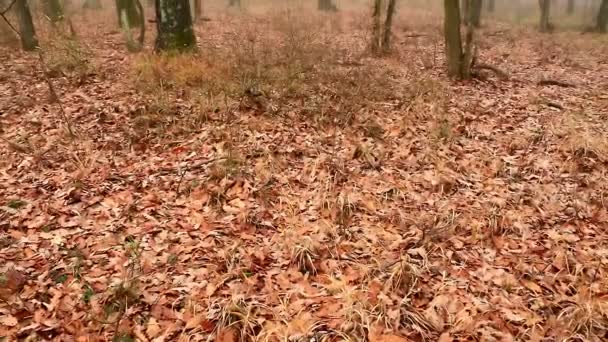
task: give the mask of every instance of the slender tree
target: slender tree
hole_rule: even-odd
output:
[[[83,8],[88,9],[94,9],[94,10],[103,8],[100,0],[85,0],[83,4]]]
[[[575,1],[573,0],[567,0],[567,6],[566,11],[568,15],[570,15],[574,14],[575,6]]]
[[[607,29],[608,21],[608,0],[602,0],[600,7],[598,11],[597,19],[596,24],[596,31],[602,33],[606,33]]]
[[[539,0],[540,12],[540,17],[539,30],[542,32],[549,32],[552,30],[552,26],[550,22],[550,12],[551,0]]]
[[[119,27],[126,29],[130,29],[134,27],[141,27],[144,23],[143,16],[143,12],[140,11],[138,7],[137,0],[115,0]]]
[[[371,50],[373,54],[379,54],[381,50],[381,17],[383,0],[374,0],[372,15],[372,35]]]
[[[396,0],[389,0],[388,4],[386,16],[383,33],[382,44],[382,48],[384,52],[388,52],[390,48],[391,39],[392,33],[392,23],[396,5]]]
[[[480,27],[481,21],[482,4],[482,0],[469,0],[468,11],[469,11],[467,14],[468,18],[466,22],[467,24],[471,23],[472,24],[476,27]]]
[[[337,11],[337,7],[335,5],[332,1],[333,0],[318,0],[318,10],[323,11]]]
[[[458,0],[444,0],[444,31],[446,50],[448,76],[458,79],[469,79],[471,76],[471,68],[473,60],[473,51],[474,25],[468,24],[466,28],[464,46],[460,30],[461,22],[460,6]]]
[[[193,0],[192,9],[192,16],[195,21],[197,21],[201,19],[203,14],[202,11],[202,1],[200,0]]]
[[[63,9],[59,0],[45,0],[43,6],[44,13],[49,19],[52,23],[55,23],[61,21],[64,17]]]
[[[486,0],[487,6],[487,10],[489,13],[493,13],[495,10],[495,0]]]
[[[156,0],[156,13],[157,35],[155,46],[157,51],[176,50],[182,50],[194,48],[196,43],[196,39],[194,33],[190,8],[189,4],[189,0]]]
[[[28,51],[32,51],[38,48],[38,41],[36,35],[31,13],[27,0],[16,0],[15,7],[18,15],[19,21],[19,33],[22,46],[23,50]]]

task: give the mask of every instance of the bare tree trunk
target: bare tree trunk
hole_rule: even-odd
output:
[[[540,17],[539,30],[542,32],[549,32],[552,30],[552,26],[550,22],[550,9],[551,1],[549,0],[539,0],[540,11],[541,13]]]
[[[487,4],[487,10],[489,13],[493,13],[495,10],[495,0],[486,0]]]
[[[19,20],[19,33],[22,46],[23,50],[28,51],[32,51],[38,48],[38,41],[36,35],[31,13],[27,0],[16,0],[15,5]]]
[[[468,6],[468,11],[469,9],[467,24],[471,24],[475,26],[476,27],[480,27],[481,21],[482,4],[482,0],[469,0],[470,2]]]
[[[469,23],[470,4],[470,0],[460,0],[460,12],[461,24],[465,24],[465,25]]]
[[[332,0],[318,0],[318,10],[325,11],[337,11],[337,9],[336,5],[332,3]]]
[[[94,10],[103,8],[100,0],[85,0],[83,4],[83,8],[88,9],[94,9]]]
[[[63,9],[59,0],[45,0],[43,8],[45,14],[49,19],[52,23],[56,23],[64,18]]]
[[[194,0],[193,13],[194,13],[193,18],[196,21],[200,20],[202,17],[202,0]]]
[[[229,2],[228,6],[231,7],[238,7],[240,10],[241,6],[241,0],[229,0]]]
[[[597,16],[596,27],[597,32],[604,33],[606,33],[608,22],[608,0],[602,0]]]
[[[157,34],[155,47],[157,51],[178,50],[185,50],[195,48],[196,40],[194,33],[192,19],[189,4],[189,0],[156,0],[156,12]]]
[[[382,49],[385,53],[390,50],[390,46],[392,31],[391,32],[393,18],[395,11],[396,4],[396,0],[389,0],[388,4],[382,39]]]
[[[139,27],[143,24],[143,13],[140,13],[138,7],[137,0],[116,0],[116,7],[118,18],[119,27],[124,28],[125,20],[128,24],[128,28]],[[127,17],[123,20],[123,15]]]
[[[446,51],[448,74],[451,77],[459,79],[464,79],[464,75],[462,71],[463,67],[463,53],[460,29],[461,21],[459,4],[458,0],[444,0],[444,31]]]
[[[567,3],[567,7],[566,11],[568,15],[570,15],[574,14],[575,6],[575,1],[573,0],[568,0]]]
[[[373,10],[372,15],[372,35],[371,50],[373,54],[379,54],[381,50],[381,16],[383,0],[374,0]]]

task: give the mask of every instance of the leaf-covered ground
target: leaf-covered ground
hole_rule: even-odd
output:
[[[440,17],[401,8],[391,56],[375,59],[365,53],[368,22],[363,13],[344,11],[333,16],[284,12],[259,15],[219,15],[197,26],[200,53],[186,56],[154,56],[148,51],[129,55],[124,47],[122,33],[113,28],[113,12],[72,18],[79,34],[77,41],[42,33],[45,64],[61,103],[52,103],[38,56],[2,46],[0,53],[0,337],[68,340],[215,341],[420,341],[424,340],[535,341],[601,341],[608,338],[608,138],[608,45],[605,37],[575,33],[539,34],[532,30],[501,24],[486,25],[481,32],[479,61],[494,65],[509,74],[506,80],[485,69],[477,80],[459,83],[445,79]],[[547,80],[565,82],[569,87],[539,84]]]

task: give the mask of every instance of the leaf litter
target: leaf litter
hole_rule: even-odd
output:
[[[119,36],[83,29],[83,41],[89,41],[95,65],[82,81],[69,74],[55,78],[60,96],[78,134],[70,139],[48,95],[35,57],[3,48],[0,127],[2,134],[0,170],[0,336],[93,340],[161,340],[272,341],[285,340],[360,341],[483,340],[603,340],[608,336],[606,167],[608,160],[605,64],[606,48],[570,33],[555,33],[552,37],[521,29],[489,26],[484,32],[500,28],[513,39],[481,38],[481,58],[508,70],[511,78],[454,83],[444,79],[442,56],[435,56],[439,24],[424,26],[430,39],[408,37],[397,24],[394,54],[380,60],[357,54],[363,44],[354,13],[339,13],[340,22],[320,32],[336,41],[335,74],[316,75],[317,61],[291,84],[293,97],[278,93],[277,84],[260,80],[221,90],[232,98],[214,103],[212,89],[185,73],[169,89],[154,93],[140,87],[151,79],[133,80],[133,69],[141,68],[141,59],[123,51]],[[197,27],[202,48],[232,49],[229,38],[250,25],[269,25],[283,33],[285,23],[272,16],[252,16],[253,20],[228,16]],[[563,76],[576,87],[540,86],[537,80]],[[340,78],[361,71],[369,65],[351,88],[339,84]],[[161,71],[170,61],[156,63],[152,55],[150,64]]]

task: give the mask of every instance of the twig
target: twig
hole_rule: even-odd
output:
[[[13,0],[9,5],[4,11],[0,12],[0,15],[7,24],[16,35],[20,38],[21,36],[19,32],[12,24],[5,15],[12,7],[16,2],[16,0]]]
[[[13,6],[16,2],[18,0],[13,0],[6,9],[1,12],[0,13],[4,16]]]
[[[562,81],[551,79],[543,79],[538,82],[538,85],[544,86],[549,85],[553,85],[561,87],[576,87],[574,84]]]
[[[51,102],[56,102],[58,105],[60,110],[60,114],[72,139],[75,135],[71,123],[65,112],[64,108],[60,99],[56,92],[53,84],[47,70],[42,51],[42,49],[38,48],[38,55],[41,66],[42,72],[49,89],[51,100]]]

